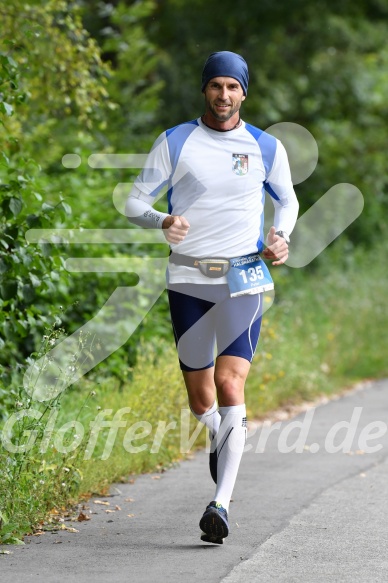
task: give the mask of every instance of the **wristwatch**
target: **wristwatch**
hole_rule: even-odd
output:
[[[290,243],[290,238],[288,234],[284,231],[280,230],[278,232],[277,230],[275,234],[283,238],[284,238],[287,243]]]

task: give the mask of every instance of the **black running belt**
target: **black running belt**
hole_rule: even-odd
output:
[[[189,267],[198,267],[198,259],[193,257],[181,254],[174,253],[172,252],[169,257],[169,261],[177,265],[181,265]]]

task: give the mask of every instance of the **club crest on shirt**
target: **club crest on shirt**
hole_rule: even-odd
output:
[[[232,154],[232,167],[235,174],[239,176],[242,176],[248,173],[248,155],[244,154],[234,154],[236,153]]]

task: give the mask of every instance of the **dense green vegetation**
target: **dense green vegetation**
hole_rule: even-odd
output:
[[[85,435],[74,451],[62,452],[55,447],[43,452],[35,444],[26,452],[0,449],[0,540],[13,542],[45,516],[47,511],[133,472],[150,470],[179,458],[179,426],[167,433],[159,453],[144,451],[130,455],[116,444],[109,458],[93,464],[83,458],[96,408],[116,410],[128,406],[128,427],[136,421],[148,421],[154,430],[160,420],[178,424],[185,397],[175,359],[164,294],[126,344],[94,368],[81,381],[50,401],[38,404],[23,388],[23,373],[35,359],[95,316],[117,287],[135,286],[137,279],[132,273],[69,273],[65,268],[66,258],[164,256],[167,246],[120,243],[71,243],[54,239],[27,244],[26,233],[29,229],[128,229],[127,220],[117,209],[138,168],[93,168],[88,163],[90,154],[145,153],[161,130],[201,114],[200,73],[209,52],[226,49],[242,53],[249,63],[251,80],[242,116],[263,129],[283,120],[300,124],[312,133],[319,146],[319,163],[313,174],[296,188],[303,212],[334,184],[347,181],[359,187],[366,201],[363,213],[331,247],[305,269],[282,268],[276,271],[277,294],[275,304],[265,316],[261,345],[249,382],[247,402],[251,415],[261,415],[272,408],[331,391],[362,378],[388,374],[383,352],[386,326],[385,284],[387,185],[385,158],[388,78],[387,67],[388,0],[321,2],[318,9],[306,0],[292,2],[222,3],[222,18],[218,4],[195,0],[187,4],[181,0],[103,2],[55,0],[9,1],[0,10],[0,358],[0,421],[2,425],[19,411],[14,427],[14,443],[26,443],[25,431],[36,431],[36,444],[41,444],[49,417],[57,429],[76,420],[85,427]],[[97,441],[93,460],[101,458],[106,430]],[[75,154],[72,167],[61,162],[64,155]],[[40,411],[34,417],[20,417],[20,411]],[[74,434],[70,425],[67,438],[71,444]]]

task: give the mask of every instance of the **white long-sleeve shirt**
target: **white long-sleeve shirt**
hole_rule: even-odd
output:
[[[278,139],[245,122],[238,128],[227,132],[220,132],[207,127],[200,118],[163,132],[156,141],[147,159],[145,167],[136,180],[126,204],[126,214],[130,221],[143,227],[160,228],[167,214],[156,211],[152,206],[165,185],[168,189],[169,214],[185,216],[190,225],[189,232],[182,243],[170,245],[174,252],[199,258],[210,257],[235,257],[263,250],[264,244],[264,207],[265,191],[271,196],[275,209],[273,223],[276,229],[291,233],[296,222],[299,205],[293,188],[287,155],[284,147]],[[169,264],[169,283],[224,283],[224,278],[209,279],[194,268]]]

